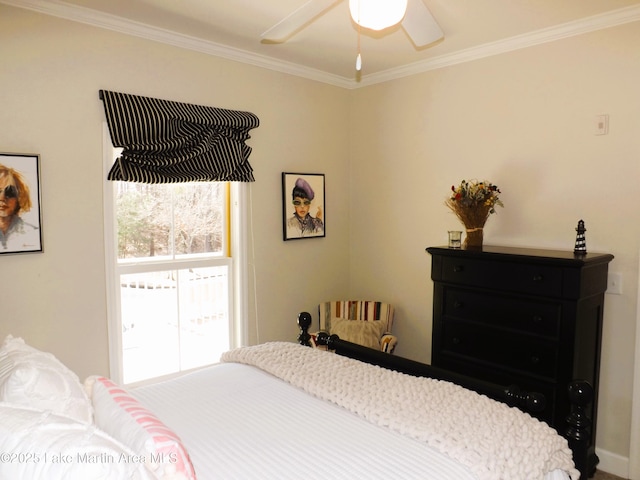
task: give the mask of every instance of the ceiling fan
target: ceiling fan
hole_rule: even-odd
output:
[[[401,25],[416,47],[422,47],[432,43],[444,37],[444,33],[422,0],[349,0],[351,15],[354,21],[362,27],[380,30],[401,23]],[[305,27],[321,14],[343,0],[310,0],[290,14],[261,35],[263,41],[271,43],[283,43],[300,30]],[[386,14],[383,23],[379,24],[367,22],[365,10],[369,4],[372,9],[378,9],[391,4],[402,4],[400,17],[394,17],[395,14]],[[403,4],[406,3],[406,10]]]

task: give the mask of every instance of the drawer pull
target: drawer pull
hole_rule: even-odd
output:
[[[462,272],[464,270],[464,266],[460,265],[456,265],[453,267],[453,271],[456,273]]]
[[[537,364],[540,362],[540,358],[538,356],[534,355],[532,355],[530,359],[532,364],[536,365]]]
[[[538,315],[534,315],[532,318],[533,322],[535,323],[539,323],[543,320],[542,316]]]
[[[452,343],[455,345],[460,345],[461,343],[461,339],[458,337],[453,337],[452,339]]]
[[[464,304],[460,301],[456,300],[453,303],[453,307],[457,309],[462,308]]]
[[[544,278],[543,275],[539,274],[537,274],[533,276],[532,279],[534,282],[539,282],[543,281]]]

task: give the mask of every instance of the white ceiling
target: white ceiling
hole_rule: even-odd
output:
[[[640,0],[423,0],[445,33],[445,39],[423,48],[416,48],[399,25],[381,32],[362,31],[361,45],[363,66],[361,75],[356,75],[357,29],[349,17],[348,0],[342,0],[311,22],[282,44],[261,43],[261,34],[308,0],[0,0],[0,2],[204,52],[351,88],[460,62],[633,21],[640,21]]]

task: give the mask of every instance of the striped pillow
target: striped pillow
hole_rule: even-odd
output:
[[[96,425],[103,430],[126,445],[139,455],[139,460],[144,462],[159,478],[169,480],[196,480],[195,472],[187,451],[178,436],[152,413],[144,407],[124,389],[105,377],[90,377],[84,384],[90,392],[94,408],[94,416]]]

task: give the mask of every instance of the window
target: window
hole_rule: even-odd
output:
[[[217,362],[222,352],[242,343],[243,325],[235,318],[241,318],[243,301],[237,294],[244,275],[239,247],[242,234],[241,209],[241,195],[245,188],[243,184],[202,182],[170,184],[151,184],[105,181],[105,219],[111,376],[119,382],[129,384],[188,370]],[[117,156],[105,127],[105,168],[109,169]]]

